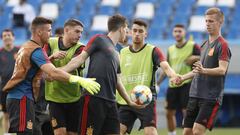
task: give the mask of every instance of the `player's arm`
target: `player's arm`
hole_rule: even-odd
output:
[[[201,49],[200,48],[196,43],[193,48],[193,52],[191,56],[188,57],[185,61],[186,64],[192,66],[193,64],[194,63],[200,60],[200,53]]]
[[[32,53],[31,57],[31,61],[39,67],[42,71],[46,73],[52,78],[59,81],[73,83],[77,83],[80,85],[92,94],[96,93],[100,90],[100,86],[96,81],[95,83],[94,79],[86,78],[78,77],[80,76],[71,75],[68,73],[55,67],[53,64],[51,64],[45,52],[41,49],[37,49]]]
[[[220,76],[225,75],[228,67],[229,63],[228,61],[219,60],[219,66],[215,68],[204,68],[199,60],[198,62],[197,62],[193,64],[196,67],[193,70],[194,73],[204,74],[205,75],[216,76]]]
[[[99,44],[98,37],[97,35],[93,37],[89,40],[89,41],[86,46],[79,55],[73,58],[72,59],[68,64],[63,67],[60,68],[67,72],[70,72],[80,67],[86,60],[91,54],[98,50]]]
[[[83,64],[84,64],[84,63],[88,57],[89,56],[87,52],[86,51],[82,51],[82,53],[75,57],[71,59],[71,61],[66,65],[60,68],[61,69],[67,72],[70,72],[78,68]]]
[[[43,49],[47,54],[49,57],[50,61],[53,61],[55,59],[61,59],[65,57],[67,53],[65,52],[67,51],[59,51],[52,54],[51,53],[51,48],[49,44],[45,44],[43,48]]]
[[[132,102],[126,91],[124,86],[121,80],[120,74],[118,74],[117,77],[117,88],[118,92],[123,99],[125,100],[128,105],[135,108],[140,108],[138,109],[143,108],[146,106],[137,105],[136,103]]]
[[[176,77],[176,73],[175,72],[170,66],[167,61],[162,61],[160,64],[160,65],[162,69],[169,78],[171,78]]]
[[[176,75],[175,71],[170,67],[163,54],[161,50],[159,49],[161,48],[155,47],[153,51],[154,51],[153,54],[153,61],[154,65],[156,65],[160,66],[165,73],[169,78],[175,77]]]
[[[157,81],[157,85],[160,85],[166,77],[166,76],[165,72],[161,72],[158,80]]]
[[[216,51],[218,51],[218,67],[214,68],[204,68],[201,63],[202,62],[198,62],[194,63],[195,68],[194,69],[193,71],[196,73],[207,75],[214,76],[221,76],[226,74],[228,68],[230,57],[231,59],[231,52],[229,48],[228,49],[228,45],[225,41],[224,43],[222,43]]]

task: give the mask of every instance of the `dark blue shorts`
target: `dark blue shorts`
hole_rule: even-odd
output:
[[[166,100],[166,109],[174,110],[181,109],[186,109],[188,101],[189,96],[189,92],[191,84],[192,83],[187,83],[180,87],[174,88],[169,88],[167,89]]]
[[[156,103],[156,100],[153,100],[151,103],[144,108],[142,109],[136,109],[131,107],[127,105],[119,105],[119,111],[120,123],[126,126],[127,126],[127,133],[129,133],[130,134],[133,127],[134,123],[136,119],[139,119],[141,123],[141,125],[139,129],[143,129],[145,127],[150,127],[148,126],[156,127],[157,121]]]
[[[71,103],[63,103],[49,102],[49,110],[50,114],[51,124],[54,130],[55,129],[63,127],[66,127],[66,130],[69,132],[78,132],[79,128],[80,118],[80,102],[78,99],[78,101]]]
[[[184,120],[184,125],[182,125],[186,128],[192,128],[195,122],[196,123],[200,124],[206,127],[207,129],[212,130],[213,126],[214,125],[218,110],[219,110],[220,106],[219,101],[215,100],[202,99],[196,98],[190,98],[188,102],[186,118]]]
[[[96,135],[115,134],[120,134],[120,126],[117,109],[117,106],[115,102],[110,101],[100,98],[92,96],[87,95],[80,97],[81,107],[81,114],[80,135],[84,135],[89,134]]]
[[[7,99],[6,108],[7,106],[7,112],[9,115],[10,124],[9,133],[32,133],[33,131],[33,123],[35,122],[34,107],[34,102],[26,97],[25,95],[22,99]]]

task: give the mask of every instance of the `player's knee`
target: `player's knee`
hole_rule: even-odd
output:
[[[145,127],[144,130],[144,134],[147,135],[157,135],[157,129],[154,127]]]
[[[171,118],[171,117],[175,116],[175,111],[173,110],[166,110],[166,116],[167,118]]]
[[[56,128],[58,129],[54,129],[54,135],[67,135],[67,133],[66,128]]]
[[[188,129],[184,128],[183,133],[183,135],[193,135],[192,130],[193,129],[187,128]]]
[[[203,135],[205,133],[203,131],[197,128],[193,128],[193,135]]]

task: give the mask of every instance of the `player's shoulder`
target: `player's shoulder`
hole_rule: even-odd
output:
[[[226,39],[221,36],[218,38],[218,43],[221,45],[228,46],[228,43]]]

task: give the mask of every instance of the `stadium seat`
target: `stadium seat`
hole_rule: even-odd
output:
[[[137,18],[152,19],[154,16],[154,5],[152,3],[148,2],[141,2],[143,3],[138,3],[136,8],[135,17]]]
[[[40,7],[42,3],[43,0],[27,0],[28,3],[33,6],[37,15],[38,15],[40,11]]]
[[[101,5],[103,6],[107,6],[118,7],[120,4],[120,0],[102,0]]]
[[[197,7],[196,8],[194,14],[195,15],[204,15],[206,10],[210,7],[204,6],[199,6]]]
[[[20,0],[8,0],[7,2],[7,6],[14,6],[18,4]]]
[[[22,28],[18,27],[20,28],[14,28],[13,31],[15,35],[15,38],[18,40],[24,40],[22,41],[27,40],[27,32],[26,28]]]
[[[216,0],[198,0],[197,2],[197,6],[206,6],[211,7],[216,5]]]
[[[201,16],[195,15],[191,17],[190,20],[190,24],[188,29],[189,31],[204,32],[206,28],[205,25],[205,20],[204,16]]]
[[[113,15],[115,12],[115,11],[114,7],[110,6],[100,6],[98,12],[98,14]]]
[[[96,31],[101,31],[106,32],[108,30],[107,25],[108,17],[110,16],[106,15],[96,15],[95,17],[94,15],[93,22],[91,29],[91,30]]]
[[[58,17],[59,13],[59,9],[57,8],[59,8],[57,4],[55,3],[43,3],[41,7],[40,16],[46,17],[52,19],[56,19]]]
[[[217,2],[217,6],[223,6],[231,8],[234,7],[234,6],[236,2],[235,0],[218,0]]]

